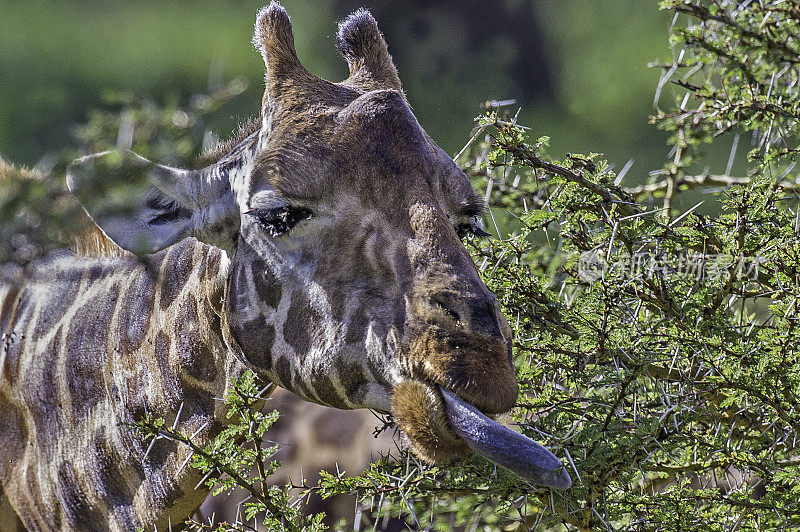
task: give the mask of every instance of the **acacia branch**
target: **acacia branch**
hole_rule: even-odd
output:
[[[694,176],[684,176],[675,181],[675,186],[690,189],[709,186],[721,186],[727,188],[738,185],[746,186],[752,182],[752,177],[734,177],[723,175],[705,173]],[[666,191],[670,184],[668,178],[654,183],[632,187],[624,188],[625,192],[635,197],[652,194],[659,192]],[[778,183],[778,187],[784,190],[800,190],[800,183],[794,180],[784,179]]]
[[[565,166],[549,162],[542,159],[527,145],[508,142],[501,138],[496,140],[500,147],[524,165],[534,168],[543,170],[548,173],[560,176],[568,181],[578,185],[599,197],[606,203],[615,205],[619,213],[625,216],[635,214],[639,214],[642,210],[625,191],[617,187],[613,191],[586,178],[582,172],[576,172]],[[512,125],[497,121],[494,126],[507,137],[513,138],[510,129]]]
[[[183,434],[177,431],[162,427],[158,427],[151,424],[145,424],[154,433],[154,437],[161,436],[187,445],[191,451],[212,463],[214,468],[225,474],[229,475],[236,483],[240,487],[247,491],[257,500],[264,505],[269,512],[276,517],[282,519],[283,526],[288,530],[294,532],[301,532],[301,529],[290,520],[284,517],[280,508],[276,505],[261,491],[257,489],[255,485],[240,475],[238,471],[234,468],[222,463],[213,456],[200,447]]]
[[[766,48],[786,54],[782,59],[790,63],[796,63],[800,62],[800,51],[792,48],[786,42],[776,41],[770,38],[765,34],[753,31],[735,22],[732,18],[720,13],[715,14],[702,5],[688,3],[686,4],[676,4],[672,8],[676,11],[693,16],[703,21],[715,21],[731,28],[737,33],[742,36],[762,43]]]

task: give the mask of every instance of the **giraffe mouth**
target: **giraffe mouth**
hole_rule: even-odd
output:
[[[484,414],[477,408],[452,391],[442,386],[418,380],[406,380],[396,385],[392,400],[392,411],[400,427],[408,438],[412,450],[419,456],[428,461],[442,461],[464,453],[468,449],[505,468],[536,485],[565,489],[571,487],[571,478],[558,458],[546,448],[529,438],[502,425]]]

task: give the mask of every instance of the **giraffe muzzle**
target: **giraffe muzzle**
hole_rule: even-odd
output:
[[[509,362],[507,342],[501,337],[477,333],[453,326],[425,325],[410,328],[408,334],[411,338],[404,350],[404,359],[409,377],[438,384],[452,390],[483,412],[491,415],[505,413],[514,406],[518,395],[518,385],[513,365]]]

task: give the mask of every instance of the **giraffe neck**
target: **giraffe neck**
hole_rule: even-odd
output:
[[[221,316],[228,259],[222,251],[190,239],[143,261],[125,257],[95,260],[64,255],[39,263],[23,276],[18,272],[0,279],[0,424],[12,430],[0,430],[0,445],[10,450],[10,461],[0,464],[0,486],[29,529],[89,528],[134,529],[154,520],[159,529],[181,522],[203,499],[207,492],[193,489],[198,480],[190,465],[178,471],[189,450],[165,439],[156,442],[145,459],[146,444],[130,425],[148,410],[172,423],[179,414],[178,427],[203,444],[221,429],[225,408],[220,400],[231,377],[244,370],[222,331]]]

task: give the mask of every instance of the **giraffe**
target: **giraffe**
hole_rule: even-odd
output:
[[[512,331],[458,236],[481,235],[482,201],[453,160],[428,137],[411,112],[385,42],[373,17],[363,8],[340,23],[335,43],[350,67],[347,80],[331,83],[306,71],[296,55],[289,16],[274,1],[257,14],[253,42],[267,66],[261,112],[237,137],[208,155],[201,169],[178,169],[156,164],[128,151],[114,150],[77,159],[67,170],[68,189],[119,252],[93,258],[66,251],[54,252],[23,269],[7,267],[0,274],[0,485],[5,503],[29,530],[164,529],[182,522],[208,494],[196,488],[198,473],[180,466],[191,453],[185,446],[161,439],[149,449],[129,425],[147,412],[159,413],[203,445],[225,425],[222,397],[231,379],[247,369],[311,402],[342,409],[367,408],[392,414],[413,452],[426,461],[443,461],[472,449],[536,484],[566,489],[571,479],[557,458],[545,448],[491,419],[513,407],[519,392],[511,357]]]

